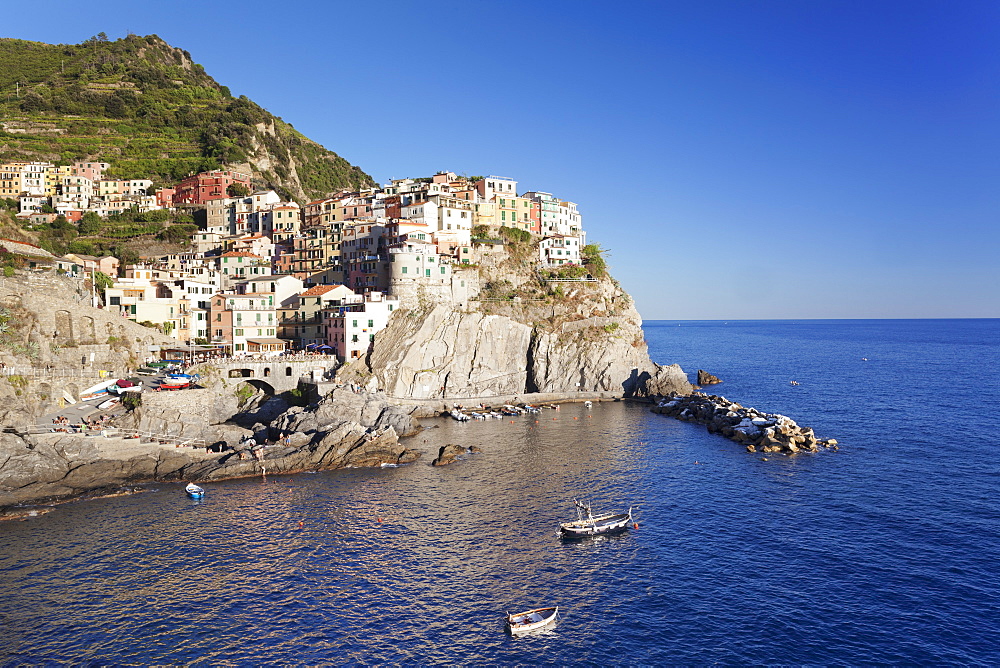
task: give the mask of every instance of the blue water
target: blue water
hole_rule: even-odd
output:
[[[1000,522],[997,408],[1000,402],[1000,320],[956,321],[649,322],[644,325],[654,360],[708,370],[725,381],[710,391],[770,412],[781,412],[841,443],[840,450],[788,457],[754,454],[700,427],[649,413],[646,407],[625,403],[568,406],[536,416],[466,424],[435,420],[410,445],[428,453],[421,462],[398,469],[341,471],[209,484],[204,501],[187,500],[180,484],[158,484],[144,494],[64,505],[31,521],[0,523],[0,665],[77,664],[313,665],[367,663],[434,664],[1000,664]],[[635,505],[640,527],[620,537],[563,543],[554,533],[557,523],[571,516],[574,496],[610,509]],[[516,641],[503,633],[503,612],[558,603],[563,616],[554,630]],[[485,451],[443,469],[428,466],[435,450],[443,443],[477,444]]]

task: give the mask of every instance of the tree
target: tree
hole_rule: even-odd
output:
[[[94,271],[94,282],[97,290],[102,293],[107,289],[113,286],[114,282],[112,278],[100,271]]]
[[[103,221],[99,215],[92,211],[89,211],[84,214],[79,222],[78,227],[79,233],[82,235],[91,235],[99,233],[103,226]]]
[[[581,255],[584,266],[589,270],[590,274],[596,278],[601,278],[607,274],[607,266],[604,256],[608,254],[606,250],[602,249],[596,244],[588,244],[581,249]]]
[[[247,197],[250,193],[250,189],[245,185],[239,182],[230,184],[227,188],[227,193],[231,197]]]

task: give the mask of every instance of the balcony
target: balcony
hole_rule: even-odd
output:
[[[242,304],[226,304],[222,310],[231,311],[274,311],[275,307],[272,305],[251,305],[253,306]]]

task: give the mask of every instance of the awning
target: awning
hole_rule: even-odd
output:
[[[264,339],[247,339],[247,343],[257,345],[280,345],[284,346],[288,344],[288,340],[273,338],[266,338]]]

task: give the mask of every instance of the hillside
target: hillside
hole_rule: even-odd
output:
[[[83,158],[111,162],[110,178],[152,178],[156,185],[170,185],[192,172],[229,165],[251,167],[257,185],[271,187],[287,197],[301,200],[317,198],[345,188],[354,189],[374,182],[368,175],[243,96],[237,98],[193,62],[188,52],[171,46],[155,35],[135,36],[109,41],[102,34],[78,45],[54,45],[0,37],[0,160],[34,160],[66,163]]]

